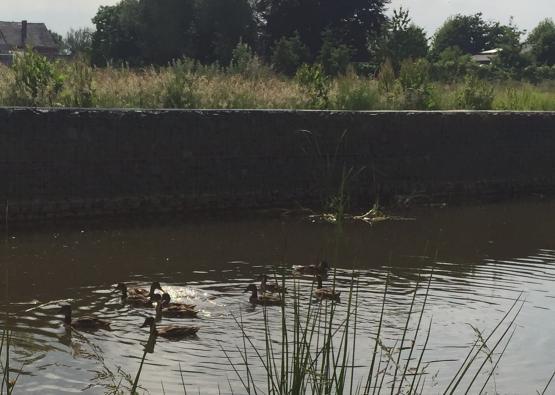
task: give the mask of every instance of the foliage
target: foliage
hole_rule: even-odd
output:
[[[93,73],[92,68],[83,60],[79,59],[70,63],[69,63],[65,69],[65,76],[66,88],[62,95],[62,102],[65,106],[76,107],[92,107],[94,102],[94,91],[92,86],[93,80]]]
[[[163,106],[166,108],[195,108],[195,85],[194,70],[196,67],[196,63],[194,60],[186,59],[182,59],[172,62],[170,68],[170,78],[164,85]]]
[[[389,28],[385,36],[381,51],[381,58],[386,59],[390,59],[395,69],[398,70],[402,61],[410,58],[415,59],[427,57],[428,51],[428,41],[424,29],[412,24],[409,16],[409,12],[401,7],[399,10],[394,10],[394,14],[389,24]]]
[[[309,50],[301,41],[298,32],[294,32],[293,36],[280,38],[275,44],[272,49],[271,62],[274,69],[278,72],[288,75],[294,75],[301,65],[309,61]]]
[[[322,66],[317,64],[312,66],[304,64],[306,65],[301,66],[297,72],[295,78],[298,83],[307,95],[309,99],[308,105],[312,108],[319,109],[324,109],[328,107],[329,102],[330,82],[324,71]]]
[[[322,45],[318,57],[318,61],[323,67],[325,72],[329,75],[334,75],[345,74],[353,53],[353,49],[347,45],[339,41],[332,30],[325,30],[322,35]]]
[[[96,65],[105,66],[114,62],[118,64],[124,63],[133,64],[139,64],[144,53],[137,40],[139,33],[139,27],[138,23],[140,12],[139,6],[137,0],[123,0],[115,6],[101,6],[93,19],[96,29],[92,36],[92,47],[91,60]]]
[[[466,54],[475,54],[485,50],[501,47],[515,47],[519,45],[519,40],[522,33],[514,24],[502,25],[498,22],[488,22],[483,19],[481,13],[477,13],[473,15],[464,15],[458,14],[448,19],[438,30],[435,34],[433,40],[433,54],[436,58],[445,50],[452,47],[456,47]]]
[[[195,48],[193,56],[198,60],[204,63],[218,62],[222,64],[229,64],[231,60],[233,51],[239,42],[243,42],[253,46],[256,29],[253,12],[248,0],[196,0],[194,11],[194,44]]]
[[[333,108],[340,110],[350,110],[354,111],[373,110],[380,108],[380,95],[376,85],[373,81],[359,77],[354,73],[348,71],[347,75],[341,77],[336,81],[337,86],[333,103]]]
[[[430,69],[430,63],[425,59],[418,59],[414,61],[410,59],[406,59],[401,64],[399,76],[398,80],[404,96],[406,109],[430,110],[435,108],[435,104],[432,99],[432,88],[429,81]]]
[[[316,58],[322,47],[322,33],[327,30],[331,30],[340,41],[354,50],[354,56],[357,61],[364,61],[368,60],[369,39],[383,30],[386,21],[385,12],[386,0],[324,0],[320,1],[276,0],[255,0],[255,9],[260,17],[264,40],[265,48],[271,48],[283,37],[290,37],[297,31],[301,40],[308,48],[312,58]]]
[[[29,49],[27,51],[16,56],[12,68],[14,74],[14,78],[11,96],[11,100],[14,105],[27,106],[37,106],[43,104],[50,106],[54,105],[58,95],[62,90],[64,81],[62,76],[57,70],[54,64],[50,62],[44,57]]]
[[[531,47],[532,52],[538,64],[555,66],[555,24],[552,19],[549,18],[542,21],[533,29],[528,38],[527,42]]]
[[[439,56],[438,60],[434,63],[433,62],[431,73],[433,78],[437,80],[451,82],[460,80],[469,73],[473,66],[473,62],[468,54],[464,54],[458,47],[448,47]]]
[[[89,28],[82,28],[80,29],[70,29],[66,35],[64,42],[64,47],[73,55],[82,57],[86,59],[89,59],[92,53],[92,43],[93,31]]]
[[[467,76],[462,87],[459,89],[457,97],[459,108],[474,110],[491,110],[494,98],[494,88],[487,83],[473,76]]]

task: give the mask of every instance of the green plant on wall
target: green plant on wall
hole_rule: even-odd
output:
[[[457,93],[457,103],[460,108],[475,110],[491,110],[494,98],[494,88],[488,83],[473,76],[467,76],[463,85]]]

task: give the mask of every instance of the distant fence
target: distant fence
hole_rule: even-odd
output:
[[[515,196],[553,193],[555,189],[555,113],[455,112],[336,112],[314,111],[144,111],[57,109],[48,110],[2,108],[0,112],[0,199],[9,202],[10,218],[28,218],[246,208],[292,207],[300,205],[321,206],[337,194],[343,179],[345,191],[354,206],[369,207],[379,195],[381,202],[417,202],[509,198]]]

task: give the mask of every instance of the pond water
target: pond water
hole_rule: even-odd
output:
[[[199,325],[198,337],[177,342],[159,339],[154,353],[147,356],[140,384],[151,393],[183,393],[182,379],[189,393],[231,393],[245,393],[222,349],[226,350],[234,362],[241,362],[236,346],[242,347],[241,332],[233,318],[240,316],[255,345],[264,345],[263,308],[250,306],[245,288],[263,273],[273,273],[275,268],[328,260],[337,271],[336,288],[348,294],[353,269],[357,273],[359,296],[357,331],[356,380],[362,379],[367,370],[381,305],[384,283],[389,273],[390,291],[385,305],[383,343],[393,347],[404,325],[417,280],[420,303],[432,267],[434,272],[422,327],[433,321],[429,343],[423,359],[426,370],[425,393],[441,393],[461,363],[477,336],[472,326],[488,333],[499,321],[521,293],[526,302],[516,321],[516,331],[487,389],[504,394],[531,393],[542,390],[555,368],[555,201],[530,201],[495,205],[414,209],[399,214],[412,220],[382,222],[372,226],[362,222],[346,224],[340,234],[333,225],[312,223],[306,219],[230,218],[64,222],[10,229],[10,237],[2,248],[1,288],[3,313],[9,307],[14,329],[10,364],[15,370],[23,366],[16,393],[52,394],[82,392],[101,395],[109,390],[111,381],[119,382],[125,373],[135,377],[149,330],[138,328],[151,311],[126,307],[112,290],[115,283],[122,281],[146,286],[156,279],[177,300],[194,302],[201,311],[199,319],[164,321]],[[80,333],[66,331],[57,312],[62,301],[72,302],[75,316],[92,314],[112,320],[112,332]],[[301,305],[309,305],[311,280],[302,277]],[[255,378],[264,382],[262,370],[251,355]],[[346,301],[338,303],[338,317],[345,313]],[[279,307],[270,307],[268,312],[279,315]],[[489,362],[484,371],[487,375],[492,368]],[[287,275],[287,283],[292,286],[292,277]],[[6,292],[10,303],[6,308]]]

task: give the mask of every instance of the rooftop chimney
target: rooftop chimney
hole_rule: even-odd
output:
[[[28,33],[27,26],[27,21],[25,20],[24,19],[21,23],[21,44],[22,48],[25,48],[27,41],[27,31]]]

